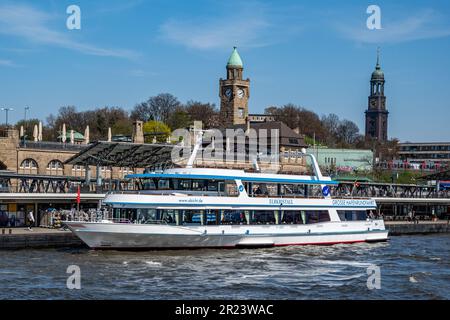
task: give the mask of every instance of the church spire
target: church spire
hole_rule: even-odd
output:
[[[381,69],[380,64],[380,47],[377,47],[377,58],[376,69],[379,70]]]

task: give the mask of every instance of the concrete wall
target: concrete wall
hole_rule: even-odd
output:
[[[15,249],[38,248],[72,247],[85,247],[85,246],[80,239],[70,232],[60,232],[62,233],[42,234],[10,234],[0,234],[0,249]],[[9,231],[6,229],[6,233]]]
[[[420,223],[416,224],[412,223],[397,224],[393,224],[385,223],[386,227],[389,231],[389,235],[395,236],[398,235],[421,234],[440,233],[450,233],[450,224],[446,223]]]

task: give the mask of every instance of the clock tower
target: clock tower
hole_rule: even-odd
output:
[[[368,108],[365,112],[366,117],[365,130],[365,136],[367,140],[375,139],[379,142],[385,142],[388,138],[387,130],[388,120],[388,113],[386,106],[386,98],[384,94],[384,85],[385,83],[383,70],[382,72],[379,61],[379,51],[377,54],[377,62],[375,70],[372,74],[370,84],[370,95],[368,98]]]
[[[248,116],[248,111],[249,87],[250,79],[243,80],[243,64],[237,50],[235,46],[226,66],[227,74],[227,79],[220,79],[220,86],[219,90],[220,102],[220,114],[224,127],[239,124],[245,124]]]

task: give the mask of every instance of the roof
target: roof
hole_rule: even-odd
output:
[[[83,140],[85,139],[83,134],[80,133],[76,131],[74,131],[74,140]],[[69,140],[71,139],[71,130],[68,130],[66,133],[66,139]],[[58,139],[61,139],[63,135],[61,134],[62,135],[58,136]]]
[[[338,181],[334,181],[329,177],[323,177],[321,181],[315,176],[283,174],[263,173],[257,173],[247,172],[242,170],[207,168],[174,168],[172,169],[168,169],[163,172],[155,172],[140,174],[133,174],[127,175],[127,178],[174,178],[197,179],[226,180],[237,180],[258,182],[291,183],[318,184],[337,185]]]
[[[378,50],[377,57],[377,61],[376,65],[375,70],[372,74],[372,80],[377,80],[375,79],[384,80],[384,73],[381,69],[381,67],[379,61],[379,52]]]
[[[305,142],[303,136],[297,133],[286,125],[283,121],[267,121],[265,122],[250,122],[250,128],[254,129],[258,132],[261,128],[267,130],[268,137],[270,137],[270,130],[274,129],[278,130],[280,139],[280,146],[285,146],[305,148],[309,147]],[[232,129],[241,129],[245,131],[248,127],[244,124],[240,125],[234,125],[227,128]]]
[[[241,67],[241,68],[243,67],[243,63],[241,58],[238,52],[236,47],[234,47],[233,51],[228,61],[227,66]]]
[[[108,142],[100,141],[92,144],[92,145],[65,161],[65,164],[78,165],[91,165],[125,167],[143,168],[161,164],[167,164],[171,163],[171,153],[174,145],[168,144],[142,144],[123,142]]]

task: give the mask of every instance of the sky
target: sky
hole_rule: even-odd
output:
[[[381,50],[381,66],[385,74],[385,91],[389,116],[389,137],[407,141],[450,141],[450,2],[446,0],[436,1],[361,1],[233,1],[205,0],[183,1],[159,0],[108,0],[84,1],[66,0],[14,1],[0,0],[0,107],[14,108],[9,114],[9,123],[23,119],[25,106],[31,107],[27,117],[44,119],[51,113],[56,114],[60,106],[74,105],[79,110],[88,110],[106,106],[118,106],[130,111],[134,105],[162,92],[170,92],[182,102],[194,100],[219,104],[219,78],[225,78],[225,66],[233,46],[237,46],[244,64],[244,77],[251,80],[249,113],[262,113],[267,106],[292,103],[311,110],[320,115],[332,113],[355,122],[364,133],[364,112],[367,108],[370,76],[375,67],[377,47]],[[66,22],[70,15],[66,11],[69,5],[78,5],[81,12],[81,29],[68,30]],[[369,5],[379,5],[381,29],[369,30],[366,23],[371,14],[366,12]],[[5,123],[5,112],[0,112],[0,122]]]

